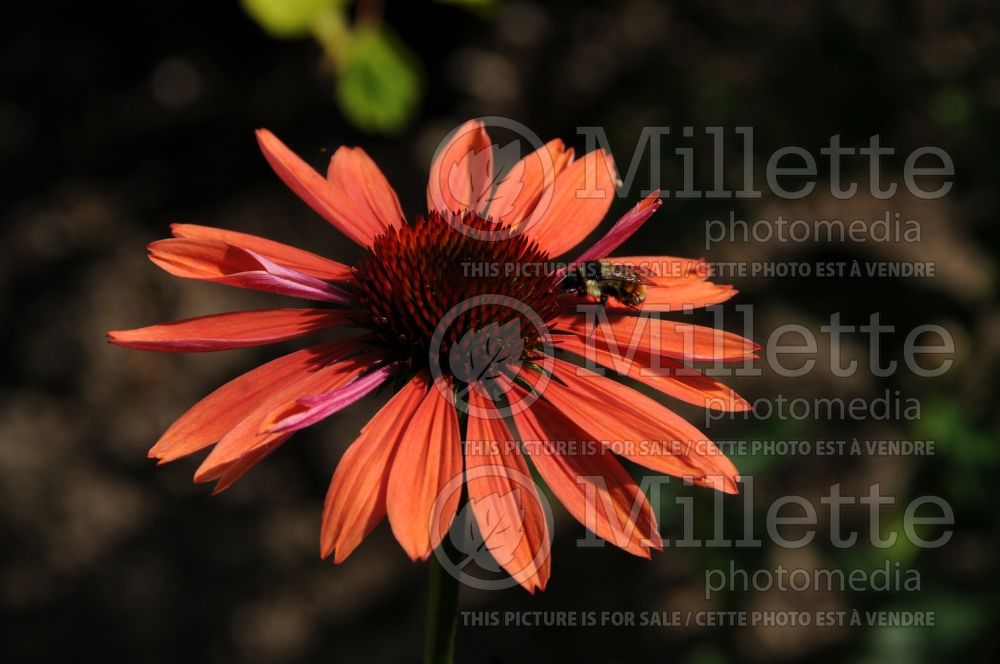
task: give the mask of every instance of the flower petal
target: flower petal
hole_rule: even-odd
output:
[[[590,362],[594,362],[650,386],[665,394],[705,408],[726,411],[746,411],[751,406],[729,387],[697,370],[671,358],[653,358],[648,354],[638,350],[631,358],[626,354],[620,356],[609,352],[606,345],[599,344],[595,339],[583,339],[574,335],[553,334],[552,341],[555,346],[573,353]],[[657,362],[656,368],[650,368]]]
[[[218,240],[202,239],[173,238],[153,242],[148,246],[150,260],[172,275],[305,299],[324,301],[342,304],[351,304],[354,300],[349,294],[323,280],[278,264],[251,250],[237,247]]]
[[[380,217],[382,211],[393,206],[393,201],[382,201],[374,208],[368,205],[361,206],[351,193],[337,188],[293,152],[268,130],[260,128],[257,132],[258,144],[266,159],[276,173],[288,187],[316,212],[348,237],[363,247],[370,246],[374,237],[393,225],[398,220]],[[349,178],[363,186],[373,186],[372,192],[365,192],[365,199],[376,199],[385,193],[369,172]]]
[[[551,572],[550,542],[545,513],[529,469],[515,440],[501,419],[477,417],[470,413],[465,447],[466,481],[471,508],[486,546],[498,564],[529,592],[544,588]],[[469,392],[471,412],[489,412],[491,405],[473,388]]]
[[[170,225],[173,236],[179,238],[192,238],[215,239],[240,248],[250,250],[276,263],[320,279],[335,281],[348,281],[352,276],[351,267],[295,247],[249,234],[217,228],[191,224],[175,223]]]
[[[583,262],[605,258],[622,244],[643,225],[663,203],[659,198],[660,191],[656,190],[637,204],[614,225],[603,238],[593,245],[574,262]]]
[[[216,495],[227,489],[261,461],[277,450],[291,435],[290,433],[275,439],[271,442],[236,460],[221,469],[215,485],[212,489],[212,495]]]
[[[711,361],[734,362],[754,359],[758,346],[749,340],[729,332],[712,328],[662,319],[655,315],[624,316],[615,314],[608,315],[600,305],[589,305],[587,316],[573,315],[560,315],[557,319],[557,327],[587,339],[595,338],[616,354],[627,354],[637,349],[656,357],[665,357],[688,361]]]
[[[638,464],[665,474],[681,477],[701,486],[706,486],[731,493],[737,493],[738,471],[712,441],[681,417],[652,399],[622,384],[555,358],[555,380],[549,381],[543,392],[544,398],[576,423],[594,439],[604,442],[611,451]]]
[[[192,318],[137,329],[108,332],[108,338],[111,343],[135,349],[165,352],[201,352],[225,350],[275,343],[303,336],[319,330],[351,323],[350,313],[342,310],[304,309],[266,309],[260,310],[219,314]]]
[[[335,151],[328,168],[327,179],[334,190],[347,196],[356,215],[376,218],[384,230],[390,227],[398,227],[406,222],[396,193],[380,169],[362,148],[342,146]]]
[[[434,156],[431,165],[427,190],[427,210],[436,210],[442,213],[460,213],[468,210],[479,211],[488,201],[493,185],[493,159],[491,142],[482,122],[477,120],[470,120],[455,130]]]
[[[570,419],[542,399],[513,416],[525,447],[534,465],[552,492],[575,518],[588,529],[609,542],[636,556],[650,558],[650,549],[662,549],[656,518],[646,497],[634,480],[616,459]]]
[[[385,382],[399,367],[396,362],[379,368],[340,387],[320,395],[301,397],[293,407],[269,429],[275,432],[293,432],[310,426],[344,409],[371,393]]]
[[[335,361],[300,379],[287,384],[269,394],[245,417],[223,436],[195,473],[195,482],[205,482],[217,479],[235,462],[288,435],[284,432],[275,432],[270,430],[276,420],[301,397],[335,389],[362,374],[382,356],[378,352],[365,352]]]
[[[418,374],[388,401],[365,426],[358,437],[347,450],[338,464],[325,499],[320,539],[321,558],[333,554],[333,563],[339,563],[345,560],[386,514],[386,496],[389,472],[397,447],[415,412],[426,397],[429,386],[429,377],[423,372]]]
[[[297,351],[271,361],[237,377],[214,391],[192,407],[171,425],[149,452],[149,457],[159,459],[160,463],[166,463],[195,452],[216,442],[249,415],[272,394],[315,373],[340,357],[364,347],[359,340],[345,339],[326,343]]]
[[[508,225],[515,225],[522,221],[539,202],[543,196],[551,197],[556,178],[572,160],[573,150],[566,150],[562,140],[555,139],[519,160],[510,170],[498,185],[490,200],[489,216]]]
[[[394,535],[408,555],[414,560],[424,560],[440,542],[456,514],[461,491],[462,455],[460,434],[456,410],[451,400],[441,393],[452,391],[444,378],[438,378],[416,411],[400,442],[390,470],[386,501],[388,518]]]
[[[522,223],[530,236],[553,258],[563,254],[584,240],[603,220],[615,196],[615,169],[612,157],[603,150],[596,150],[571,163],[556,178],[551,198],[546,206],[543,198]]]

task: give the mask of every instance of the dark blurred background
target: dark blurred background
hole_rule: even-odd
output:
[[[822,532],[806,549],[672,549],[643,562],[616,550],[575,548],[582,529],[557,508],[552,579],[545,593],[463,591],[463,610],[930,610],[938,617],[934,628],[460,628],[459,661],[538,662],[557,660],[716,662],[794,660],[869,662],[996,661],[997,648],[997,412],[1000,309],[996,299],[1000,162],[1000,13],[992,2],[812,2],[495,1],[362,3],[362,19],[393,33],[403,60],[389,60],[388,90],[404,89],[405,97],[367,109],[343,83],[348,69],[331,62],[329,30],[299,36],[263,23],[238,3],[8,3],[0,12],[0,292],[2,383],[0,390],[0,641],[5,661],[64,661],[70,657],[138,661],[415,661],[422,645],[426,566],[411,564],[383,526],[344,564],[334,568],[317,557],[322,498],[336,461],[375,406],[363,405],[307,431],[219,497],[191,483],[194,459],[157,469],[145,452],[173,419],[217,385],[283,350],[272,348],[196,356],[145,354],[105,345],[104,332],[208,313],[271,305],[264,295],[170,278],[146,261],[144,244],[166,235],[168,222],[185,221],[258,233],[349,262],[355,250],[283,187],[258,153],[252,130],[268,126],[317,167],[341,144],[362,145],[384,169],[410,215],[421,210],[429,158],[439,139],[460,121],[476,115],[504,115],[584,149],[577,126],[604,126],[619,164],[627,165],[645,125],[755,127],[756,166],[781,145],[801,145],[814,154],[836,133],[844,145],[863,146],[873,133],[905,155],[921,145],[940,145],[955,159],[955,187],[943,200],[830,198],[822,176],[816,194],[794,204],[776,199],[667,201],[623,252],[705,256],[712,260],[902,260],[935,262],[935,279],[737,279],[738,303],[755,305],[754,337],[792,321],[816,330],[838,311],[846,324],[865,324],[873,311],[903,332],[923,323],[943,324],[956,339],[955,366],[944,377],[836,378],[820,368],[806,379],[750,378],[737,381],[746,398],[837,396],[871,399],[889,390],[921,400],[920,420],[812,421],[740,420],[710,429],[714,437],[750,439],[934,439],[935,456],[735,456],[738,467],[754,477],[760,505],[788,493],[818,498],[839,482],[844,494],[863,495],[873,481],[898,500],[884,519],[896,529],[907,502],[922,494],[942,495],[956,511],[955,535],[944,548],[835,549]],[[886,209],[920,221],[921,243],[841,244],[726,243],[704,252],[706,218],[878,218]],[[921,574],[920,592],[730,592],[703,599],[705,570],[732,562],[740,569],[880,568],[887,559]],[[665,535],[676,538],[681,517],[669,491],[660,514]],[[663,185],[681,179],[668,139],[663,152]],[[644,155],[636,188],[612,208],[620,214],[638,198],[649,154]],[[845,528],[867,533],[867,510],[847,511]],[[901,360],[902,333],[886,337],[885,357]],[[712,505],[708,492],[678,488],[701,506]],[[741,502],[726,498],[728,520],[739,522]],[[704,158],[696,177],[708,189],[712,175]],[[711,533],[713,516],[702,510],[697,531]],[[866,361],[863,339],[845,352]],[[342,14],[352,26],[358,8],[347,6]],[[886,166],[898,178],[900,158]]]

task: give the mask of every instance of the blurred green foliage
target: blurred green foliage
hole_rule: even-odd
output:
[[[395,35],[375,16],[352,23],[349,16],[352,3],[348,0],[241,0],[245,11],[271,36],[281,39],[298,39],[310,36],[318,42],[337,77],[335,89],[336,98],[345,117],[358,128],[372,133],[393,134],[403,129],[412,118],[422,97],[423,81],[417,61]]]
[[[337,87],[337,99],[345,115],[353,124],[367,131],[382,133],[391,133],[405,126],[420,99],[422,83],[412,59],[397,40],[385,30],[362,27],[355,32],[351,41],[350,53],[338,76]]]
[[[243,9],[270,35],[277,38],[299,38],[308,36],[312,31],[314,26],[329,12],[344,11],[346,0],[242,0]]]

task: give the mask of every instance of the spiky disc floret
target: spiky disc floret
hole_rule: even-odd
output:
[[[426,365],[434,330],[454,306],[471,300],[475,305],[457,316],[444,332],[440,351],[446,357],[452,345],[473,330],[480,330],[494,323],[503,325],[519,317],[525,355],[531,355],[539,346],[539,330],[522,312],[484,296],[495,295],[507,297],[529,308],[544,322],[550,321],[558,312],[556,277],[548,267],[548,255],[524,234],[471,213],[446,220],[435,211],[408,225],[391,229],[374,240],[370,251],[357,265],[354,279],[360,300],[368,307],[370,327],[387,347],[396,351],[398,359],[420,366]]]

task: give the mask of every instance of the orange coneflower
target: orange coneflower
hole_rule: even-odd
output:
[[[511,478],[530,476],[528,460],[569,512],[600,536],[644,558],[660,546],[656,518],[638,486],[615,457],[726,492],[736,492],[737,470],[698,430],[658,402],[592,369],[605,366],[682,401],[734,411],[748,407],[739,395],[690,365],[698,361],[742,361],[754,356],[755,344],[738,336],[688,323],[658,320],[658,313],[723,302],[736,291],[710,282],[703,261],[649,256],[608,258],[661,205],[656,191],[633,208],[599,241],[560,269],[537,269],[574,248],[600,224],[612,202],[616,177],[611,156],[599,149],[578,159],[556,139],[523,158],[496,184],[490,139],[481,121],[470,121],[456,130],[434,157],[428,187],[428,212],[408,222],[386,177],[362,149],[342,147],[334,153],[325,179],[265,129],[256,133],[261,150],[276,173],[304,202],[362,248],[353,268],[284,244],[235,231],[174,223],[171,238],[149,244],[150,259],[172,275],[276,293],[330,305],[224,313],[109,334],[111,343],[160,352],[215,351],[279,342],[339,326],[362,329],[358,336],[323,343],[277,358],[223,385],[180,417],[149,451],[162,464],[213,446],[194,476],[196,482],[217,481],[216,490],[225,489],[299,430],[336,413],[385,385],[399,387],[345,453],[332,478],[322,517],[321,554],[342,562],[385,516],[404,551],[415,560],[425,559],[439,543],[457,513],[463,489],[490,550],[505,553],[497,560],[526,589],[544,588],[549,576],[548,531],[532,485]],[[487,524],[509,516],[521,528],[489,529]],[[556,442],[601,441],[597,452]],[[588,369],[566,359],[589,359]]]

